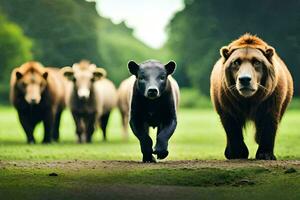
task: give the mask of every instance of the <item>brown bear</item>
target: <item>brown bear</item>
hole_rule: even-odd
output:
[[[17,110],[20,122],[26,134],[28,143],[36,143],[33,134],[35,126],[42,121],[44,124],[44,136],[43,143],[50,143],[53,138],[54,142],[59,140],[59,127],[61,114],[65,106],[65,85],[64,78],[59,71],[59,69],[42,67],[44,66],[40,63],[33,61],[25,63],[19,67],[14,69],[11,74],[10,91],[10,98],[12,103]]]
[[[211,98],[216,110],[219,115],[227,136],[227,144],[225,152],[226,159],[247,159],[249,152],[243,140],[243,128],[248,120],[253,121],[255,125],[256,131],[255,139],[259,146],[256,155],[256,159],[271,160],[275,160],[274,151],[274,145],[277,128],[284,113],[293,96],[293,80],[286,66],[276,53],[274,48],[256,36],[249,34],[245,34],[220,50],[221,57],[214,66],[211,76]]]

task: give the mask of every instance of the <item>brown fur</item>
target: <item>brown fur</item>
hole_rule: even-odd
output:
[[[106,140],[106,128],[111,110],[116,106],[117,102],[117,92],[115,87],[113,83],[105,77],[107,72],[101,68],[96,68],[96,66],[88,61],[81,61],[80,63],[74,64],[72,68],[70,67],[66,67],[62,69],[62,73],[73,82],[69,82],[69,86],[68,103],[70,107],[76,126],[76,132],[78,136],[78,142],[91,142],[91,137],[94,131],[94,127],[97,120],[103,132],[103,139]],[[83,101],[80,98],[78,93],[80,87],[85,85],[89,89],[90,93],[88,97]],[[101,73],[101,76],[97,77],[96,73]],[[90,80],[95,79],[92,81]]]
[[[285,111],[293,96],[293,83],[292,78],[286,66],[276,53],[275,49],[259,38],[250,34],[246,34],[241,37],[220,50],[221,57],[214,66],[211,76],[211,98],[215,108],[219,115],[227,135],[227,146],[225,151],[225,155],[228,159],[239,158],[248,158],[248,149],[243,141],[242,128],[248,120],[254,121],[256,128],[256,141],[259,146],[256,155],[256,159],[276,159],[273,151],[276,132],[280,121]],[[246,98],[238,90],[236,86],[237,81],[233,67],[236,57],[242,62],[248,63],[248,70],[252,70],[254,74],[258,77],[257,82],[253,81],[253,86],[258,85],[257,89],[253,95]],[[256,57],[263,64],[262,73],[258,70],[254,70],[252,57]]]
[[[122,119],[123,136],[124,140],[128,140],[128,131],[129,117],[131,100],[133,87],[135,80],[135,76],[132,76],[122,81],[118,89],[118,107],[121,113]]]
[[[58,140],[59,138],[59,126],[61,113],[65,106],[65,84],[64,79],[59,72],[59,70],[54,68],[49,68],[43,67],[43,65],[37,62],[32,61],[23,64],[19,67],[14,69],[11,74],[10,91],[10,98],[13,105],[17,109],[20,121],[26,133],[28,143],[34,143],[35,141],[33,135],[34,128],[38,122],[42,121],[44,122],[45,134],[43,142],[46,143],[51,142],[51,139]],[[31,102],[36,101],[35,104]],[[26,88],[24,84],[27,84]]]

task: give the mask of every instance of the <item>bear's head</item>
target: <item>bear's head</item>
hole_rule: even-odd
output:
[[[129,61],[128,66],[128,68],[131,74],[135,75],[137,79],[137,88],[140,94],[149,99],[154,99],[158,98],[163,94],[167,87],[168,77],[170,75],[173,73],[176,67],[176,63],[174,61],[170,61],[166,64],[165,65],[158,61],[153,60],[149,60],[139,64],[137,64],[137,63],[133,61]]]
[[[32,61],[33,62],[29,62],[25,63],[18,68],[14,71],[16,78],[16,86],[19,91],[24,94],[24,98],[27,103],[32,105],[40,103],[43,91],[44,91],[47,86],[47,82],[48,74],[47,70],[40,63]]]
[[[221,47],[220,53],[223,59],[223,67],[225,75],[225,81],[227,89],[231,91],[235,92],[239,95],[246,98],[251,97],[259,91],[266,95],[271,93],[274,89],[276,84],[276,70],[273,65],[273,58],[275,51],[273,47],[269,46],[259,38],[250,34],[246,34],[237,40],[232,42],[229,46]]]

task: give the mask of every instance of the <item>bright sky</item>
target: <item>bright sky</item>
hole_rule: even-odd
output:
[[[119,23],[123,20],[130,27],[134,29],[134,36],[153,48],[159,48],[165,43],[167,39],[167,35],[165,29],[171,19],[176,12],[183,9],[184,5],[183,0],[97,0],[97,9],[102,16],[109,18],[115,23]]]

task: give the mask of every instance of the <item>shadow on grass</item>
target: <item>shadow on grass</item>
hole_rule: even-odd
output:
[[[4,141],[0,141],[0,145],[3,146],[8,145],[6,146],[11,146],[15,145],[16,146],[42,146],[61,145],[99,145],[106,145],[125,144],[132,144],[135,142],[133,141],[114,140],[110,141],[94,141],[91,143],[79,143],[73,140],[66,140],[58,142],[53,142],[49,144],[44,144],[40,141],[38,141],[34,144],[30,144],[26,143],[26,141],[7,140]]]
[[[14,185],[13,181],[16,181],[15,184],[26,184],[39,185],[44,182],[46,183],[55,181],[63,187],[65,183],[76,182],[82,184],[125,184],[159,185],[182,186],[199,186],[203,187],[228,185],[235,186],[239,184],[248,185],[252,185],[256,184],[256,177],[259,176],[270,173],[269,170],[261,167],[257,167],[241,169],[230,169],[208,168],[200,168],[196,169],[188,168],[179,168],[175,169],[170,168],[148,169],[140,168],[133,165],[132,169],[112,169],[112,170],[105,168],[102,169],[91,167],[91,169],[80,169],[57,168],[44,168],[37,170],[32,170],[32,172],[26,168],[15,170],[11,169],[8,171],[5,169],[0,177],[2,183],[9,179],[12,181],[8,183]],[[57,174],[57,179],[50,178],[52,177],[47,178],[51,173]],[[138,162],[131,162],[136,164]]]

